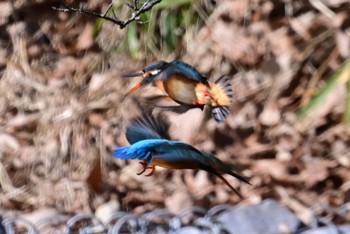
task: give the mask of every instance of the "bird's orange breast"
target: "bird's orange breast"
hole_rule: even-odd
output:
[[[181,103],[191,105],[206,105],[206,97],[205,93],[207,92],[208,88],[205,84],[201,83],[195,81],[179,75],[175,75],[163,82],[164,88],[168,95],[174,100]]]

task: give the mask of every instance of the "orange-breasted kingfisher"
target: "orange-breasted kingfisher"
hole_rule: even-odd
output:
[[[114,150],[114,157],[125,160],[130,159],[135,159],[142,160],[141,165],[143,165],[143,170],[138,175],[144,173],[147,169],[151,169],[150,173],[146,174],[146,176],[152,176],[155,172],[155,166],[171,169],[201,169],[218,176],[228,187],[242,198],[242,196],[223,176],[223,174],[228,174],[248,184],[250,184],[248,180],[235,172],[234,172],[232,164],[225,163],[211,154],[197,149],[185,142],[170,140],[168,133],[169,125],[162,115],[158,115],[158,120],[154,117],[150,115],[145,115],[140,118],[134,119],[126,130],[126,138],[131,145],[126,147],[120,147]]]
[[[210,105],[213,118],[218,122],[223,122],[230,111],[230,106],[233,101],[233,91],[230,80],[227,76],[223,76],[216,81],[215,83],[209,82],[208,78],[204,76],[193,67],[181,61],[175,60],[171,62],[160,61],[154,64],[147,66],[140,72],[132,74],[126,74],[122,77],[141,77],[144,79],[132,88],[127,94],[128,95],[134,92],[143,86],[148,84],[153,83],[159,88],[166,92],[169,97],[179,104],[191,107],[198,107],[203,109],[205,105]]]

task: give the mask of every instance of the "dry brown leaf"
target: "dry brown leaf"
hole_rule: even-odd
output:
[[[198,172],[194,178],[194,182],[195,188],[194,186],[193,191],[196,191],[201,190],[201,189],[210,185],[210,183],[208,179],[208,172],[202,171],[203,170],[199,171]]]
[[[13,6],[12,6],[11,2],[1,2],[0,5],[0,25],[4,25],[8,21],[8,17],[12,14],[13,10]]]
[[[210,32],[210,36],[218,52],[229,59],[233,62],[239,61],[242,63],[251,64],[255,64],[261,55],[260,56],[258,42],[256,38],[247,36],[247,33],[240,27],[233,25],[229,25],[222,21],[217,21],[212,27]]]
[[[322,2],[326,5],[330,7],[337,7],[342,4],[344,3],[348,3],[348,0],[319,0]]]
[[[86,180],[86,181],[88,185],[92,190],[93,192],[97,193],[101,193],[102,191],[103,185],[102,170],[101,166],[101,162],[98,158],[97,160],[95,160]]]
[[[78,50],[84,50],[89,49],[92,45],[93,47],[94,42],[93,35],[93,29],[94,27],[92,23],[87,23],[84,28],[84,29],[81,33],[77,41],[76,48]]]
[[[0,152],[3,152],[9,150],[14,150],[16,151],[20,149],[20,145],[17,139],[13,136],[9,134],[3,133],[0,132]]]
[[[336,159],[340,165],[344,166],[345,167],[350,168],[350,154],[349,145],[345,143],[346,142],[340,140],[336,140],[332,145],[332,153],[331,157]]]
[[[280,121],[281,115],[280,111],[275,104],[269,103],[271,104],[266,105],[262,113],[260,114],[259,119],[262,124],[268,126],[272,126],[278,124]]]
[[[323,160],[314,160],[305,164],[306,168],[302,171],[301,175],[304,179],[306,185],[308,186],[312,186],[316,184],[318,182],[323,181],[329,176],[328,172],[333,163],[329,161]]]
[[[89,92],[92,93],[97,91],[102,88],[111,77],[109,74],[106,74],[94,73],[91,78],[89,85]]]
[[[263,160],[257,160],[254,166],[253,167],[253,173],[256,174],[266,174],[271,176],[280,180],[283,180],[288,174],[287,166],[285,162],[276,161],[276,160],[265,159]]]
[[[119,202],[115,200],[112,200],[108,202],[101,205],[97,207],[95,213],[96,217],[104,223],[108,223],[109,220],[113,213],[119,211],[120,207],[120,206]]]
[[[349,35],[342,31],[338,31],[336,34],[336,37],[335,37],[338,50],[342,57],[345,58],[345,59],[350,57],[350,39]]]
[[[25,219],[32,223],[36,223],[39,221],[49,217],[54,217],[58,215],[59,215],[59,211],[53,208],[47,207],[41,207],[41,208],[33,212],[24,214],[20,216],[20,217]]]
[[[36,113],[37,114],[23,115],[18,115],[8,121],[7,125],[8,127],[17,128],[30,127],[31,125],[34,126],[36,125],[36,121],[37,121],[40,119],[41,115]]]
[[[165,198],[165,205],[167,209],[171,212],[175,214],[179,213],[179,212],[190,208],[193,206],[193,202],[191,196],[189,195],[187,190],[184,190],[178,189],[170,196]]]
[[[305,41],[309,41],[311,39],[311,35],[309,33],[309,29],[312,24],[313,23],[316,16],[315,13],[310,11],[297,17],[292,19],[291,22],[291,26],[293,29],[293,30],[297,32],[299,36],[301,36]]]

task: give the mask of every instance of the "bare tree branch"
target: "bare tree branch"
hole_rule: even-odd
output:
[[[138,4],[141,4],[139,0],[134,0],[133,5],[129,4],[128,5],[130,8],[134,10],[134,11],[130,17],[124,20],[120,20],[116,15],[113,9],[113,4],[111,3],[103,14],[87,11],[81,8],[74,8],[67,5],[62,2],[63,8],[59,8],[53,7],[53,9],[57,11],[68,12],[73,12],[81,14],[89,15],[94,17],[104,19],[113,23],[117,25],[122,29],[128,25],[130,23],[134,21],[139,21],[139,16],[143,13],[149,11],[154,6],[162,1],[163,0],[146,0],[139,9]],[[113,18],[108,16],[107,15],[109,11],[112,11]]]

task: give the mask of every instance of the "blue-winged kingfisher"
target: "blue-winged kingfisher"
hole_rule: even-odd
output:
[[[213,118],[218,122],[223,122],[230,111],[230,106],[233,101],[233,91],[230,80],[227,76],[223,76],[213,83],[209,82],[208,78],[204,76],[193,67],[186,63],[175,60],[171,62],[160,61],[154,64],[145,67],[141,72],[123,75],[123,77],[141,77],[144,79],[132,88],[127,94],[128,95],[134,92],[143,86],[148,84],[153,83],[159,88],[165,91],[169,97],[177,103],[191,107],[198,107],[202,109],[206,105],[210,106]]]
[[[250,184],[246,178],[236,173],[233,169],[233,165],[224,162],[209,153],[199,150],[185,142],[170,140],[168,133],[169,123],[160,115],[157,120],[153,115],[145,115],[140,118],[134,119],[126,130],[126,137],[131,145],[126,147],[120,147],[114,150],[114,157],[125,160],[130,159],[135,159],[142,160],[143,170],[138,175],[144,173],[147,169],[151,169],[150,173],[146,174],[146,176],[152,176],[155,172],[155,166],[158,166],[170,169],[199,169],[204,170],[217,176],[233,191],[242,197],[240,193],[223,177],[223,174],[228,174],[248,184]]]

